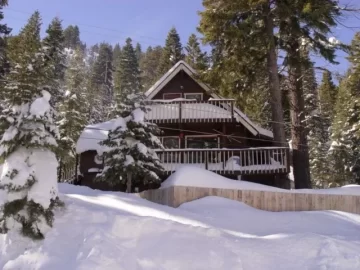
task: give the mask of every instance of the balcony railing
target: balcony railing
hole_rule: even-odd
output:
[[[149,102],[149,106],[151,110],[146,116],[147,121],[159,123],[168,123],[191,122],[231,122],[234,118],[234,100],[230,99],[211,99],[207,101],[187,100],[154,100]]]
[[[284,174],[289,173],[289,148],[284,148],[269,147],[265,148],[230,149],[175,149],[157,150],[157,154],[166,172],[171,173],[175,171],[184,164],[194,166],[222,174],[236,174],[240,175],[261,174]]]

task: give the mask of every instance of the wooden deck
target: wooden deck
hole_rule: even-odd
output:
[[[170,174],[175,171],[180,167],[184,165],[191,165],[221,174],[245,175],[262,174],[285,174],[289,173],[289,148],[267,147],[264,148],[229,149],[174,149],[158,150],[157,154],[167,173]]]

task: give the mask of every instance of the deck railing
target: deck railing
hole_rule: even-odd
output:
[[[207,101],[187,100],[155,100],[149,101],[149,106],[151,110],[147,114],[146,118],[148,122],[165,123],[192,122],[231,122],[234,118],[234,99],[211,99]]]
[[[289,148],[266,147],[268,148],[227,149],[175,149],[157,150],[157,154],[167,173],[171,173],[175,171],[180,167],[186,164],[209,170],[217,173],[226,174],[236,174],[240,175],[251,174],[270,174],[274,173],[281,174],[285,174],[289,172]]]

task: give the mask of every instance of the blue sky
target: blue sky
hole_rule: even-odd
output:
[[[163,45],[167,34],[172,25],[176,27],[179,33],[183,44],[185,44],[189,35],[195,32],[199,21],[198,11],[202,9],[202,0],[103,0],[101,1],[89,0],[10,0],[10,5],[5,10],[5,20],[9,26],[13,28],[13,33],[17,33],[26,22],[31,13],[38,9],[42,15],[44,25],[43,32],[53,17],[58,16],[62,19],[65,27],[70,24],[76,24],[80,27],[82,40],[90,45],[104,41],[114,44],[118,42],[123,43],[126,38],[130,37],[136,42],[140,42],[144,50],[148,45]],[[349,17],[344,17],[341,22],[346,26],[359,27],[356,29],[349,29],[341,25],[334,29],[334,36],[344,42],[350,42],[355,32],[360,31],[360,19]],[[314,56],[318,66],[324,66],[333,71],[345,72],[347,65],[344,53],[340,52],[338,60],[341,64],[336,66],[330,65]],[[359,0],[341,0],[340,3],[350,3],[354,6],[360,6]]]

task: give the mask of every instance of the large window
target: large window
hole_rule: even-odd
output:
[[[198,101],[204,100],[203,99],[203,93],[185,93],[184,95],[186,99],[194,99]]]
[[[203,136],[205,135],[188,135],[190,136],[186,136],[186,148],[204,149],[219,148],[219,137],[215,135]]]

